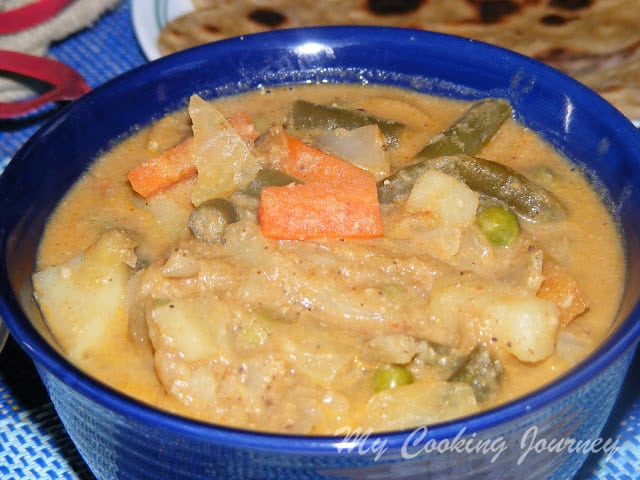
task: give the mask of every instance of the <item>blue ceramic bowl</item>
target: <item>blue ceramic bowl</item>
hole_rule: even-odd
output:
[[[34,135],[17,154],[0,179],[0,237],[2,258],[0,312],[14,337],[33,360],[66,429],[98,479],[179,479],[432,478],[571,478],[592,450],[612,449],[611,440],[598,437],[617,396],[640,335],[640,314],[637,303],[640,287],[640,135],[621,114],[591,91],[552,69],[524,57],[474,41],[418,31],[361,27],[336,27],[284,31],[228,40],[186,51],[146,65],[112,80],[70,105]],[[505,97],[513,104],[518,119],[595,176],[609,194],[613,212],[620,220],[628,257],[627,289],[614,330],[601,347],[568,375],[529,396],[481,414],[419,430],[345,438],[272,435],[215,426],[164,413],[118,393],[78,371],[50,346],[30,294],[29,276],[33,268],[36,248],[48,215],[65,192],[98,154],[136,128],[184,105],[193,92],[212,98],[265,86],[310,82],[344,82],[389,84],[454,98]],[[543,447],[552,440],[582,440],[581,449]]]

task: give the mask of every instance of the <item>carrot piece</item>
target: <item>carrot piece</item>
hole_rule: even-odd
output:
[[[183,180],[196,175],[197,171],[192,158],[191,151],[194,139],[190,137],[177,145],[165,151],[159,155],[144,162],[134,168],[127,173],[127,177],[133,189],[144,198],[148,198]]]
[[[589,305],[576,280],[558,263],[545,255],[543,263],[542,271],[544,278],[537,293],[538,297],[549,301],[555,304],[558,308],[561,327],[567,326],[573,319],[587,310]]]
[[[240,112],[228,118],[228,121],[240,136],[242,138],[251,142],[255,141],[259,137],[259,133],[249,113],[247,112]]]
[[[134,168],[127,173],[127,177],[133,189],[144,198],[148,198],[167,189],[173,185],[196,175],[197,171],[192,154],[193,142],[192,136],[177,145],[165,151],[159,155],[144,162]],[[229,118],[229,122],[242,139],[253,142],[258,136],[258,132],[249,114],[244,111]]]
[[[371,177],[370,173],[350,163],[326,153],[283,131],[286,141],[287,153],[284,157],[280,158],[278,167],[287,173],[307,183],[314,182],[334,182],[347,181]]]
[[[371,173],[340,159],[327,154],[285,133],[289,152],[278,159],[278,165],[284,172],[307,183],[276,187],[263,187],[259,204],[258,217],[262,232],[267,237],[277,239],[350,238],[369,238],[381,236],[383,232],[375,178]]]
[[[277,239],[291,239],[300,240],[316,238],[369,238],[381,236],[383,232],[375,182],[354,182],[347,184],[332,182],[323,182],[291,185],[284,187],[264,187],[261,192],[258,215],[261,230],[266,237]]]

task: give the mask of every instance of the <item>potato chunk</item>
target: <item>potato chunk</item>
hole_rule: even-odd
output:
[[[433,303],[431,311],[437,319],[445,319],[455,315],[459,322],[459,329],[463,334],[463,347],[480,343],[493,343],[519,360],[525,362],[535,362],[543,360],[554,353],[560,325],[558,308],[551,302],[540,298],[525,290],[511,288],[508,284],[497,281],[484,283],[468,279],[467,281],[443,287]]]
[[[150,309],[148,321],[152,340],[157,353],[168,349],[176,353],[187,362],[197,361],[222,355],[226,357],[229,353],[231,341],[229,331],[229,325],[232,319],[232,313],[228,305],[215,296],[198,296],[168,301],[156,301],[156,305]]]
[[[481,299],[481,309],[486,317],[499,344],[521,361],[534,362],[542,360],[553,354],[560,324],[558,311],[553,303],[532,296],[503,294],[505,295],[488,296]]]
[[[131,266],[135,264],[134,242],[123,232],[118,230],[112,230],[103,234],[96,244],[66,262],[38,272],[33,275],[34,295],[54,337],[63,349],[74,359],[78,359],[102,344],[106,333],[126,324],[126,315],[122,306],[127,282],[132,274]]]
[[[406,204],[410,210],[416,212],[430,212],[442,220],[455,225],[464,226],[471,224],[475,219],[479,201],[479,196],[464,183],[450,175],[434,170],[428,170],[419,177],[411,191]]]

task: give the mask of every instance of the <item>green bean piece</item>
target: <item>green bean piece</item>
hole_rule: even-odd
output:
[[[408,194],[417,179],[424,170],[418,166],[424,162],[440,156],[461,154],[474,155],[493,137],[507,118],[511,116],[512,110],[508,102],[501,99],[485,99],[474,104],[448,128],[431,139],[427,145],[417,154],[411,165],[378,182],[378,191],[380,202],[385,203],[390,203],[399,198]]]
[[[466,362],[467,354],[456,348],[435,342],[429,341],[425,349],[418,354],[419,361],[429,367],[436,374],[439,379],[445,380],[456,371]]]
[[[508,246],[517,238],[520,232],[520,226],[517,217],[511,210],[499,205],[492,205],[481,210],[477,217],[477,223],[481,230],[490,242],[492,244],[496,246]]]
[[[507,166],[502,164],[481,158],[464,155],[457,155],[434,158],[407,167],[404,174],[418,178],[421,174],[430,169],[438,170],[453,176],[464,182],[472,189],[479,193],[500,201],[520,216],[530,221],[553,222],[563,220],[566,216],[566,209],[553,194]]]
[[[481,403],[486,401],[492,397],[497,391],[501,384],[503,376],[503,368],[502,364],[499,360],[494,358],[488,348],[482,345],[477,345],[470,353],[466,362],[447,380],[453,382],[460,382],[469,384],[472,388],[477,401]]]
[[[268,186],[285,186],[294,183],[302,183],[297,179],[279,170],[268,168],[261,168],[258,172],[255,178],[247,185],[243,191],[245,194],[255,198],[258,198],[263,187]]]
[[[380,367],[375,371],[373,379],[373,387],[375,392],[383,391],[383,390],[395,388],[399,386],[413,383],[414,378],[411,372],[405,367],[401,365],[385,365]]]
[[[444,157],[430,161],[432,167],[456,177],[467,184],[471,189],[503,203],[521,217],[532,221],[551,222],[559,221],[566,218],[566,210],[559,200],[550,192],[509,167],[503,164],[477,157],[458,155],[460,156]]]
[[[218,198],[205,201],[192,211],[189,220],[189,226],[191,231],[195,238],[201,241],[209,243],[217,243],[221,242],[227,225],[238,221],[239,219],[234,205],[226,199]]]
[[[326,105],[317,104],[303,100],[298,100],[293,103],[290,119],[290,126],[294,129],[316,129],[333,130],[337,128],[343,128],[349,130],[364,126],[373,124],[377,125],[385,136],[388,145],[395,146],[398,144],[400,134],[407,127],[403,124],[395,121],[382,119],[378,117],[372,116],[358,110],[352,110]]]
[[[462,153],[472,155],[479,151],[497,132],[507,118],[512,115],[512,110],[508,102],[502,99],[489,98],[478,102],[473,105],[445,131],[431,139],[428,144],[415,156],[417,160],[433,158],[440,156]]]

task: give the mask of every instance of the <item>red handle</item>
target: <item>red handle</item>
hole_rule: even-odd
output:
[[[91,90],[89,86],[81,75],[70,67],[60,62],[42,57],[34,56],[18,52],[0,50],[0,69],[20,75],[37,79],[52,85],[52,89],[36,97],[14,102],[0,102],[0,119],[6,119],[26,114],[52,102],[74,100]]]

